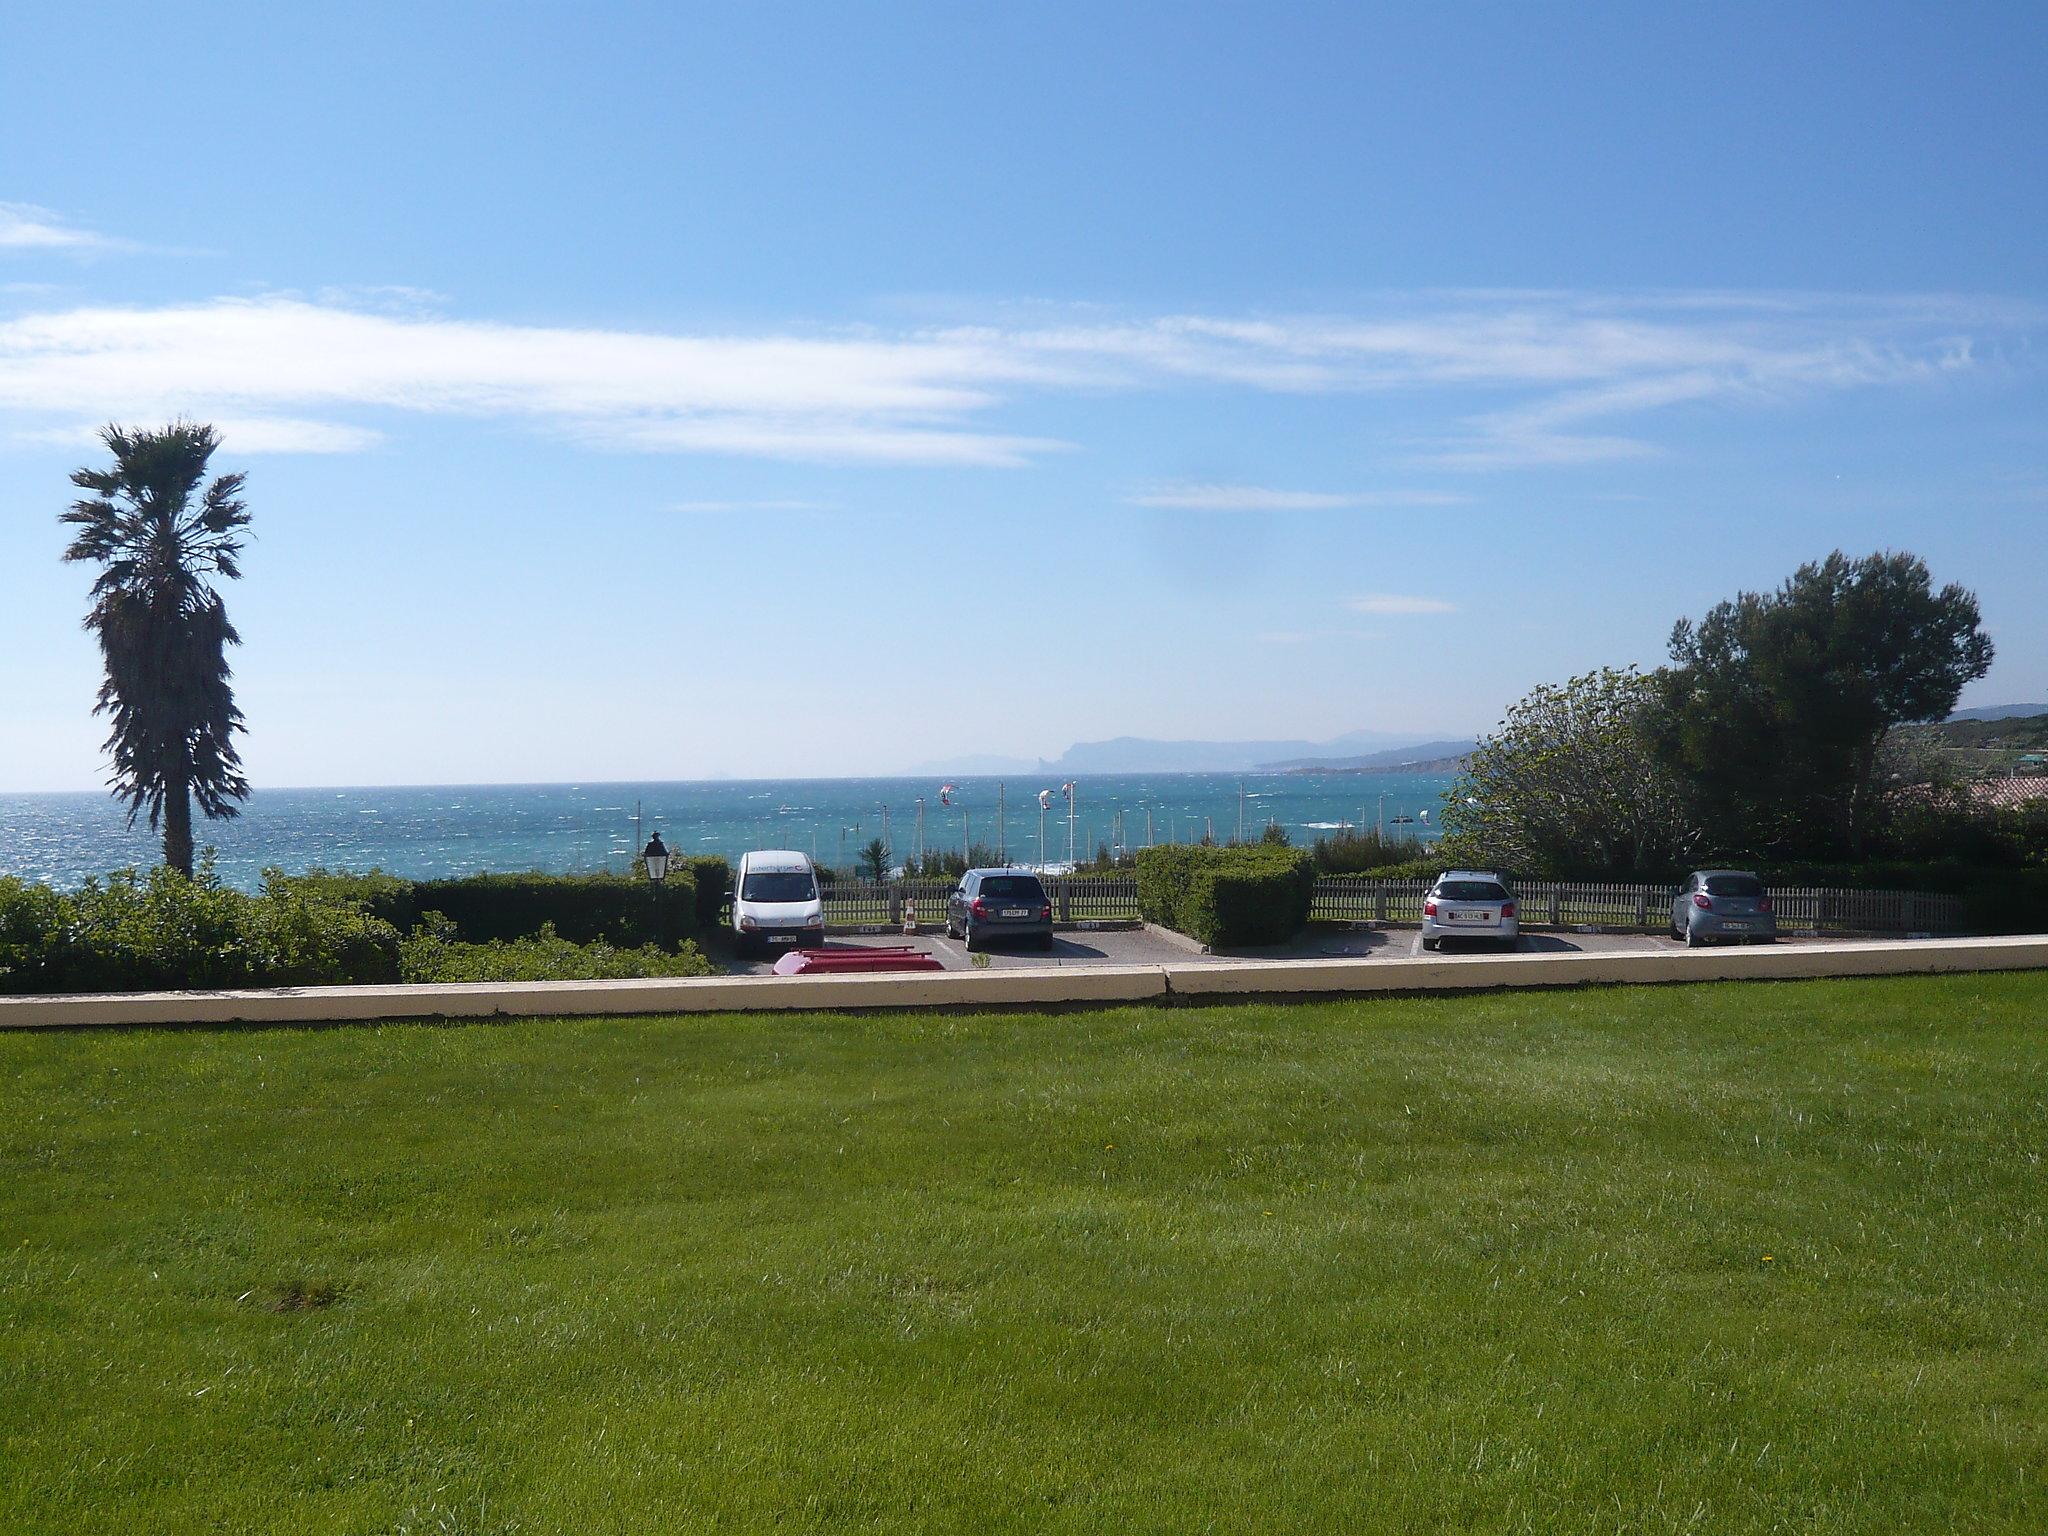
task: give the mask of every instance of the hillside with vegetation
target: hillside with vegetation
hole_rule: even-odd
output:
[[[2048,712],[2038,714],[1997,719],[1954,719],[1934,724],[1901,727],[1898,734],[1903,742],[1940,752],[1948,759],[1949,765],[1967,777],[2013,770],[2027,754],[2048,754]]]

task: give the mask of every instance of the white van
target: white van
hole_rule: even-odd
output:
[[[755,850],[742,855],[735,879],[732,914],[736,951],[744,954],[823,943],[824,920],[820,887],[810,858],[801,852],[782,850]]]

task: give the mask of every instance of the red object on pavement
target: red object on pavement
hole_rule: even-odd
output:
[[[777,960],[773,970],[780,975],[807,975],[843,973],[922,971],[940,971],[944,968],[932,954],[911,946],[846,946],[826,949],[799,949],[788,952]]]

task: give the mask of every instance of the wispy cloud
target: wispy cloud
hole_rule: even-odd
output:
[[[223,449],[235,454],[331,454],[360,452],[377,446],[385,440],[379,431],[350,424],[284,417],[225,417],[215,414],[207,419],[220,435]],[[99,445],[101,424],[72,422],[59,425],[22,428],[9,434],[9,440],[25,444],[87,449]]]
[[[293,426],[309,449],[373,440],[391,412],[510,420],[603,449],[922,465],[1018,466],[1072,445],[1005,427],[1003,415],[1026,397],[1225,388],[1275,394],[1396,394],[1412,402],[1444,401],[1442,426],[1414,431],[1413,461],[1466,472],[1511,464],[1566,465],[1656,452],[1658,416],[1710,404],[1756,409],[1811,395],[1928,384],[2029,345],[2045,319],[2025,304],[1944,296],[1849,300],[1806,295],[1421,294],[1384,299],[1370,315],[1109,317],[1097,310],[1012,324],[738,334],[527,326],[437,314],[438,296],[405,288],[156,305],[22,308],[0,324],[0,410],[42,426],[187,413]],[[1326,490],[1184,482],[1143,489],[1128,498],[1139,506],[1217,511],[1283,511],[1440,504],[1455,499],[1443,490]],[[22,240],[95,239],[33,213],[12,223]],[[325,417],[381,413],[374,425]]]
[[[801,512],[830,510],[830,503],[800,499],[738,499],[734,500],[695,500],[672,503],[671,510],[682,513],[699,514],[750,513],[757,512]]]
[[[71,224],[54,212],[32,204],[0,201],[0,250],[90,251],[122,248],[127,244]]]
[[[1355,613],[1378,616],[1404,616],[1449,614],[1458,611],[1455,604],[1445,600],[1425,596],[1378,593],[1358,596],[1348,599],[1345,606]]]
[[[1448,505],[1468,499],[1456,493],[1430,490],[1388,490],[1364,492],[1327,492],[1292,490],[1241,484],[1177,483],[1137,493],[1126,498],[1130,505],[1153,508],[1224,512],[1275,512]]]

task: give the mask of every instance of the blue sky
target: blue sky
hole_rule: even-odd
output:
[[[188,413],[223,424],[221,467],[247,468],[257,538],[231,599],[249,767],[258,784],[571,780],[882,771],[960,753],[1038,756],[1099,736],[1301,737],[1482,728],[1531,685],[1603,663],[1658,662],[1671,621],[1834,549],[1908,548],[1980,594],[2000,659],[1966,703],[2048,698],[2048,387],[2046,11],[2038,5],[1949,7],[793,6],[102,6],[0,16],[0,782],[7,789],[90,787],[101,775],[82,570],[58,564],[68,470],[95,457],[92,426]]]

